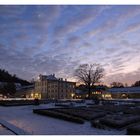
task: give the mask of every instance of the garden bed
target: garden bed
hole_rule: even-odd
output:
[[[140,124],[138,124],[138,125],[127,128],[127,135],[140,135]]]
[[[68,108],[70,109],[66,108],[68,109],[64,109],[60,108],[62,109],[55,109],[56,111],[66,114],[73,116],[78,117],[82,119],[89,120],[91,120],[105,116],[106,113],[97,111],[89,110],[87,109],[89,108]]]
[[[51,109],[37,109],[33,110],[33,112],[38,114],[47,116],[60,119],[68,121],[77,123],[82,124],[84,123],[84,120],[80,118],[76,117],[66,114],[59,112],[55,111],[57,110]]]
[[[124,110],[124,113],[127,114],[140,115],[140,108],[136,107],[135,108],[131,108]]]
[[[131,124],[135,123],[140,122],[140,116],[127,115],[121,114],[123,115],[115,115],[107,116],[101,119],[100,118],[100,123],[109,127],[116,128],[116,129],[120,129],[125,127]]]

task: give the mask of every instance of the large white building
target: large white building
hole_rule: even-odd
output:
[[[34,93],[31,94],[32,98],[50,99],[72,99],[73,95],[75,94],[75,90],[76,84],[75,82],[70,82],[65,79],[64,81],[62,78],[56,78],[54,74],[50,75],[39,75],[39,79],[35,82],[35,88]]]

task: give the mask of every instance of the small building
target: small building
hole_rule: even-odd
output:
[[[32,84],[33,85],[23,86],[22,86],[16,90],[15,97],[18,98],[32,98],[31,94],[34,93],[34,85]]]
[[[140,99],[140,87],[126,87],[122,88],[111,88],[106,91],[109,95],[110,93],[112,98],[127,99],[125,98],[134,99]]]
[[[50,75],[39,75],[39,77],[37,81],[35,83],[35,89],[33,94],[32,92],[32,96],[34,96],[34,98],[49,99],[72,99],[75,93],[75,89],[76,83],[74,82],[67,81],[66,79],[64,80],[61,78],[56,78],[54,74]]]
[[[91,88],[90,98],[94,98],[92,99],[96,98],[100,98],[99,99],[108,97],[105,95],[107,95],[105,89],[106,91],[106,87],[104,86],[95,86]],[[75,98],[80,99],[85,99],[89,97],[88,90],[89,89],[85,88],[87,87],[82,85],[82,87],[77,87],[76,91]]]

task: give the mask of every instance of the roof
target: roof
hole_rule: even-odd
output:
[[[116,93],[140,93],[140,87],[125,87],[123,88],[111,88],[107,90],[107,92]]]
[[[42,80],[57,80],[57,79],[54,74],[50,74],[52,75],[39,75],[41,81]]]
[[[45,80],[52,81],[57,81],[69,83],[74,84],[76,84],[76,82],[67,81],[67,79],[64,80],[63,78],[57,78],[56,79],[55,74],[50,74],[52,75],[39,75],[39,80],[42,80],[40,81],[44,80],[45,82]]]

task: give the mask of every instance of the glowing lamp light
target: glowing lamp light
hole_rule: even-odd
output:
[[[72,92],[71,97],[74,97],[74,94]]]
[[[32,92],[31,94],[31,98],[33,98],[34,94]]]

